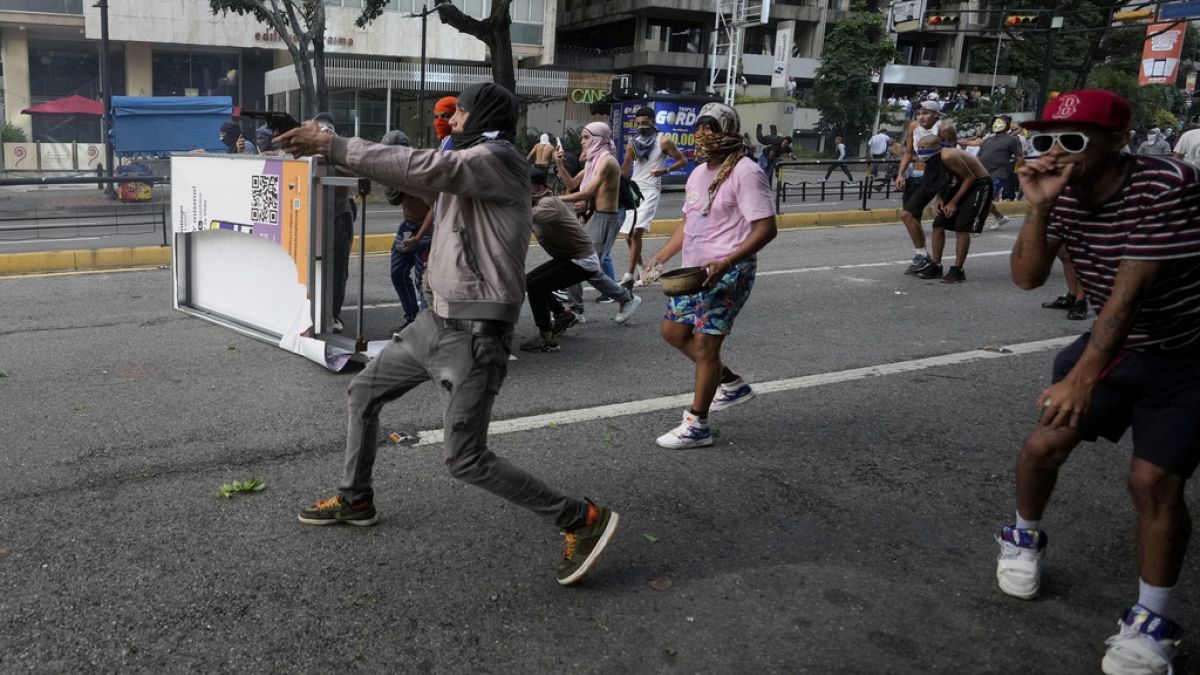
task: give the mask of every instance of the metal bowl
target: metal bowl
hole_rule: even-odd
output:
[[[663,293],[669,296],[689,295],[700,291],[707,274],[703,267],[684,267],[661,274],[660,280]]]

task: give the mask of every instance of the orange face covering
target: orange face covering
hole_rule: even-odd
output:
[[[443,139],[450,135],[452,130],[448,120],[438,117],[438,115],[453,114],[456,109],[456,98],[451,96],[441,98],[437,101],[434,107],[434,118],[433,125],[437,136],[439,140]]]

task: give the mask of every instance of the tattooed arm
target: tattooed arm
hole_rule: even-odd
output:
[[[1090,406],[1092,390],[1103,372],[1118,354],[1133,326],[1146,292],[1159,277],[1165,263],[1127,259],[1121,261],[1114,279],[1112,293],[1093,325],[1088,345],[1079,360],[1063,380],[1045,390],[1037,400],[1042,411],[1041,422],[1049,426],[1078,428],[1080,422]]]

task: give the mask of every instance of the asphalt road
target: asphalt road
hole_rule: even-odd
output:
[[[159,192],[154,203],[140,204],[100,203],[70,208],[50,208],[46,205],[54,202],[56,190],[30,190],[0,205],[0,254],[37,251],[161,245],[164,240],[160,226],[163,210]],[[789,213],[858,209],[863,206],[855,183],[842,184],[839,173],[822,188],[823,171],[788,169],[784,175],[790,185],[787,200],[781,204],[780,213]],[[375,202],[368,205],[367,229],[369,233],[394,232],[402,215],[400,209],[381,202]],[[681,214],[683,198],[682,186],[668,186],[660,201],[659,218],[678,218]],[[900,204],[899,194],[893,190],[888,197],[881,193],[868,200],[868,208],[897,208]],[[92,190],[81,190],[73,186],[66,195],[92,194]],[[861,178],[862,171],[852,167],[852,175]],[[808,184],[801,191],[800,183]]]
[[[995,588],[993,534],[1013,516],[1013,459],[1035,416],[1034,398],[1047,381],[1054,349],[1086,327],[1037,305],[1058,292],[1059,276],[1041,292],[1022,293],[1006,277],[1011,230],[977,237],[965,284],[945,285],[902,275],[908,248],[899,225],[784,232],[761,256],[760,277],[725,351],[727,363],[761,388],[756,400],[714,416],[718,445],[695,451],[662,451],[652,439],[678,422],[679,410],[652,400],[690,391],[690,368],[658,338],[658,289],[626,327],[612,323],[613,305],[589,305],[587,323],[570,331],[559,354],[517,354],[493,415],[514,427],[530,415],[555,415],[534,428],[492,434],[493,449],[572,494],[588,496],[621,512],[623,527],[597,569],[579,587],[561,588],[552,579],[561,541],[549,523],[447,476],[436,445],[381,448],[375,475],[381,522],[376,528],[306,528],[295,521],[296,510],[336,487],[342,455],[346,375],[327,372],[304,359],[171,310],[169,270],[0,278],[0,430],[0,672],[282,672],[1093,673],[1119,613],[1136,595],[1134,518],[1123,486],[1130,444],[1083,446],[1066,466],[1045,524],[1051,543],[1042,599],[1023,603]],[[441,423],[432,390],[424,384],[383,411],[384,429],[436,430]],[[383,256],[367,260],[368,325],[374,332],[397,319]],[[1173,606],[1184,629],[1200,626],[1199,562],[1188,561]],[[252,477],[266,481],[266,491],[225,500],[209,495],[220,483]],[[1185,641],[1176,672],[1196,672],[1195,643]],[[526,315],[518,337],[534,332]]]

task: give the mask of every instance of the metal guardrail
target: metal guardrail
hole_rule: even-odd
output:
[[[810,181],[788,182],[783,180],[783,169],[790,167],[801,168],[805,167],[822,168],[841,165],[865,165],[868,171],[874,166],[890,167],[899,165],[898,160],[857,159],[848,158],[844,160],[799,160],[779,163],[776,167],[775,203],[777,213],[788,200],[790,191],[793,196],[798,193],[801,202],[807,201],[811,195],[821,201],[825,201],[831,196],[831,192],[837,194],[837,201],[847,201],[848,186],[854,200],[860,202],[862,210],[869,210],[868,203],[873,194],[888,199],[900,194],[895,188],[895,174],[889,170],[884,177],[876,178],[869,175],[857,181],[839,181],[834,184],[823,181]]]
[[[143,234],[157,230],[162,233],[162,245],[169,246],[169,226],[168,201],[164,195],[156,202],[151,195],[153,201],[123,204],[112,204],[110,209],[102,205],[91,208],[86,212],[74,212],[68,215],[44,215],[35,210],[32,215],[0,216],[0,238],[6,234],[31,231],[38,233],[43,231],[60,232],[69,230],[115,228],[119,234],[125,228],[153,226],[148,230],[139,230],[134,234]],[[153,185],[170,184],[169,176],[91,176],[87,177],[56,177],[0,179],[0,186],[97,185],[131,183],[147,183]]]

